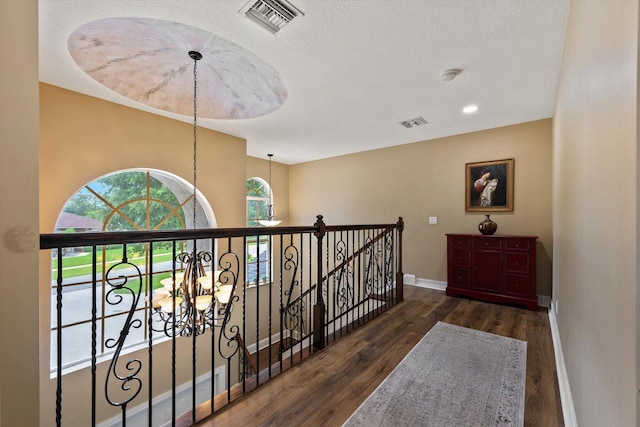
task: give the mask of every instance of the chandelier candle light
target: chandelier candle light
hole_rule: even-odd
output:
[[[272,165],[271,165],[273,154],[268,154],[269,160],[269,204],[267,210],[267,219],[258,220],[259,223],[264,226],[275,226],[281,223],[281,221],[275,219],[274,213],[274,209],[272,199],[271,181],[272,169]]]
[[[228,315],[233,292],[233,286],[220,278],[222,271],[206,271],[204,265],[210,265],[213,258],[212,252],[202,251],[198,252],[195,239],[192,251],[180,253],[175,260],[187,264],[183,272],[174,272],[172,277],[166,278],[160,281],[164,289],[153,290],[153,296],[151,303],[154,315],[163,323],[163,331],[168,336],[186,336],[199,335],[216,325],[216,315]],[[196,183],[197,175],[197,63],[202,57],[201,53],[190,50],[189,55],[194,61],[193,150],[193,229],[196,229],[197,189]],[[217,314],[215,308],[219,304]]]

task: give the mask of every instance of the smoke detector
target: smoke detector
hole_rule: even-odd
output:
[[[440,76],[441,80],[447,82],[445,81],[450,81],[456,78],[459,73],[460,75],[461,71],[460,69],[448,69],[443,72]]]
[[[418,117],[413,119],[407,120],[400,122],[400,124],[407,128],[410,128],[422,125],[428,124],[428,122],[422,117]]]
[[[254,2],[252,0],[242,9],[248,18],[274,34],[275,34],[282,28],[289,23],[296,17],[300,15],[305,15],[301,11],[286,0],[258,0]]]

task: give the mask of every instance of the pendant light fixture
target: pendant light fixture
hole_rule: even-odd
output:
[[[220,283],[220,271],[205,271],[205,265],[210,264],[213,259],[212,253],[207,251],[198,251],[195,238],[192,250],[181,253],[177,257],[177,261],[187,264],[183,272],[177,272],[171,277],[160,280],[165,289],[154,290],[152,301],[153,312],[163,323],[163,330],[167,336],[186,336],[199,335],[216,325],[216,314],[223,314],[228,315],[227,307],[233,296],[233,285]],[[197,63],[202,57],[201,53],[194,51],[189,51],[189,57],[194,61],[193,148],[193,230],[197,228],[196,216],[197,208]],[[218,305],[217,313],[215,309]]]
[[[272,199],[271,174],[272,176],[272,160],[273,154],[268,154],[269,160],[269,179],[268,183],[269,187],[269,204],[267,210],[267,218],[259,220],[258,221],[261,225],[270,227],[278,225],[282,222],[280,220],[276,220],[274,214],[274,209]]]

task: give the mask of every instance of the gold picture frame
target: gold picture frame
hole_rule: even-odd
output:
[[[514,187],[514,159],[499,160],[470,163],[466,163],[465,200],[465,212],[504,212],[513,211]]]

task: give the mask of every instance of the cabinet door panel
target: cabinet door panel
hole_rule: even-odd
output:
[[[469,288],[470,284],[470,271],[467,270],[453,269],[452,274],[450,286],[451,285],[455,287]]]
[[[528,253],[513,253],[507,252],[505,255],[505,270],[508,272],[513,272],[525,274],[528,274],[530,270],[530,264],[529,262],[530,258]]]
[[[497,292],[502,290],[502,257],[500,252],[486,251],[473,251],[473,289]]]
[[[470,267],[470,258],[471,258],[469,249],[461,248],[452,248],[452,258],[451,260],[453,265],[459,267]]]
[[[528,296],[530,292],[530,279],[525,276],[510,275],[506,275],[506,293],[511,295],[522,296]]]

